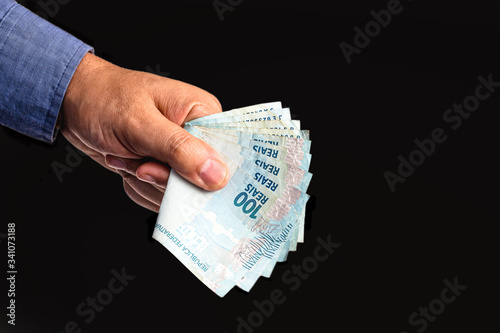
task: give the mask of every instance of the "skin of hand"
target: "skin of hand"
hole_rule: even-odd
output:
[[[185,122],[221,111],[220,103],[213,95],[197,87],[175,80],[144,72],[130,70],[119,67],[88,52],[84,57],[73,76],[64,97],[60,113],[60,129],[65,138],[77,148],[108,169],[118,173],[123,177],[124,188],[129,197],[138,204],[153,211],[158,212],[171,168],[188,181],[208,191],[218,190],[224,187],[229,179],[229,169],[219,154],[205,142],[193,136],[182,128]]]

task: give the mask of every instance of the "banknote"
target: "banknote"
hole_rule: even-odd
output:
[[[300,195],[305,195],[305,189],[309,183],[311,175],[296,167],[299,158],[296,153],[290,160],[288,155],[284,159],[289,161],[292,165],[279,166],[277,170],[281,171],[286,168],[288,172],[286,173],[282,172],[283,178],[278,180],[279,174],[275,175],[274,174],[266,175],[261,174],[259,169],[253,174],[254,178],[273,191],[275,195],[281,197],[284,192],[289,193],[287,197],[289,201],[281,200],[292,208],[297,199],[305,199]],[[251,174],[255,169],[255,162],[259,162],[264,165],[272,163],[277,165],[280,161],[277,159],[280,155],[277,150],[272,150],[276,153],[270,154],[263,154],[261,149],[250,150],[240,140],[240,145],[220,139],[220,137],[212,137],[205,133],[198,136],[226,155],[226,157],[233,161],[237,161],[240,157],[244,157],[244,162],[250,162],[239,166],[245,171]],[[266,267],[266,261],[262,259],[252,270],[252,274],[247,273],[246,276],[251,275],[257,275],[254,279],[258,278]],[[298,223],[294,222],[293,227],[290,232],[292,235],[296,233]],[[300,211],[293,211],[294,216],[300,216]],[[282,245],[286,248],[289,248],[289,240]],[[280,253],[287,253],[289,249],[285,249]],[[270,163],[265,160],[266,157],[272,161]],[[292,141],[302,141],[300,139]],[[299,150],[303,157],[303,152]],[[275,260],[271,261],[274,265]]]
[[[234,138],[242,140],[244,138],[260,142],[270,143],[279,146],[277,147],[288,144],[283,142],[284,138],[282,137],[274,138],[269,141],[265,141],[267,140],[265,136],[260,136],[252,133],[242,132],[236,132],[224,130],[223,129],[219,130],[211,128],[210,132],[216,135],[220,133],[224,134],[224,138],[227,139],[229,135],[233,135],[230,133],[238,133],[238,136]],[[311,141],[305,139],[304,144],[304,153],[306,153],[308,158],[307,159],[308,165],[302,165],[303,169],[308,169],[311,157],[309,153]],[[304,218],[301,219],[302,228],[299,228],[299,233],[295,237],[298,241],[303,242],[303,226]],[[254,148],[256,148],[256,144],[252,144]],[[241,140],[238,144],[242,144]],[[296,244],[295,242],[294,247],[295,248]],[[268,149],[268,147],[263,149]]]
[[[270,276],[276,263],[287,259],[287,252],[297,250],[297,243],[303,241],[305,208],[309,196],[306,192],[313,175],[308,171],[311,161],[311,143],[309,131],[301,129],[300,121],[291,119],[290,109],[282,107],[281,102],[259,104],[215,114],[193,120],[185,124],[185,130],[205,141],[218,151],[230,168],[230,180],[223,189],[213,192],[202,190],[183,179],[175,171],[171,172],[152,236],[164,246],[200,280],[221,298],[237,285],[244,290],[250,290],[260,276]]]
[[[195,120],[189,122],[190,125],[195,126],[208,126],[212,127],[217,126],[214,124],[227,123],[250,122],[266,121],[287,120],[292,120],[289,107],[284,109],[267,110],[257,113],[237,115],[222,117],[214,117],[209,119],[205,119],[206,117],[199,118]]]
[[[218,145],[218,139],[228,140],[248,149],[262,154],[271,156],[277,160],[279,156],[286,162],[285,167],[292,167],[294,171],[288,174],[297,179],[293,186],[297,185],[300,178],[305,182],[301,184],[301,191],[305,192],[312,176],[308,171],[311,160],[311,154],[309,154],[311,141],[299,139],[297,140],[288,140],[282,137],[276,138],[270,141],[265,141],[263,136],[256,134],[250,134],[243,132],[236,132],[239,136],[232,136],[228,134],[219,132],[209,132],[202,129],[197,129],[203,133],[199,134],[202,139],[208,135],[217,136],[213,145]],[[276,175],[281,171],[286,172],[290,170],[276,167],[275,163],[267,163],[261,160],[257,159],[252,167],[258,166],[257,172],[263,169]],[[251,152],[243,151],[242,153],[248,159],[252,161]],[[295,240],[294,249],[298,239],[298,235],[294,235]],[[286,177],[287,184],[294,178]],[[298,229],[303,229],[303,218],[301,222],[302,227]]]
[[[277,117],[272,117],[262,116],[262,114],[258,114],[259,118],[257,119],[248,119],[245,120],[243,119],[239,121],[257,121],[268,120],[277,119]],[[296,241],[298,237],[297,236],[297,232],[294,233],[296,234],[292,236],[292,239]],[[287,251],[282,251],[281,254],[282,252],[281,258],[283,258],[283,254],[285,254],[285,259]],[[228,119],[226,122],[230,122],[235,118],[230,116],[231,120]],[[260,126],[258,127],[269,128],[272,126],[265,126]],[[275,110],[275,114],[279,114],[279,110]],[[281,114],[280,116],[281,119],[290,119],[288,118],[281,118]],[[217,121],[219,123],[224,121]],[[274,126],[273,126],[274,128],[278,128]],[[283,126],[279,128],[284,128]],[[288,244],[285,246],[288,247]],[[282,126],[283,122],[281,122]],[[242,126],[245,127],[245,125]],[[276,144],[276,142],[273,143]],[[263,124],[258,124],[261,125]],[[296,228],[295,231],[297,230]]]
[[[300,191],[305,193],[312,176],[307,170],[310,162],[310,154],[304,154],[303,149],[297,148],[290,154],[286,156],[287,150],[292,151],[292,147],[283,147],[273,146],[265,148],[262,147],[269,144],[240,139],[238,144],[225,142],[228,147],[233,146],[229,151],[236,151],[240,145],[243,149],[238,153],[245,158],[245,165],[241,166],[247,173],[252,173],[257,180],[267,187],[272,186],[277,187],[279,183],[283,181],[279,179],[280,173],[284,175],[284,184],[279,188],[284,189],[294,187]],[[207,134],[202,134],[199,136],[215,148],[219,147],[225,140],[218,136],[211,137]],[[294,249],[298,238],[297,230],[294,230],[292,242]],[[303,161],[306,167],[300,165],[297,161]],[[277,159],[280,156],[284,156],[284,160]],[[273,153],[265,154],[266,150]],[[303,221],[300,222],[303,228]],[[281,147],[281,151],[277,149]],[[307,158],[301,159],[305,156]]]
[[[233,158],[234,160],[234,157]]]
[[[190,121],[190,124],[194,125],[198,125],[201,123],[212,120],[212,119],[227,118],[238,115],[257,115],[270,111],[278,110],[282,108],[281,102],[273,102],[269,103],[258,104],[246,107],[231,110],[220,113],[213,114]]]
[[[283,119],[290,119],[289,113],[289,109],[277,110],[273,110],[274,116],[271,114],[266,114],[267,109],[263,111],[261,110],[256,114],[252,112],[247,112],[244,116],[240,115],[223,118],[220,117],[214,122],[219,123],[228,123],[234,121],[236,118],[239,122],[260,121],[265,121]],[[292,238],[295,242],[292,246],[292,250],[296,249],[295,248],[298,237],[298,233],[303,234],[303,228],[300,228],[300,232],[294,234]],[[199,118],[201,119],[196,123],[203,126],[211,121],[203,121],[204,118]],[[286,259],[286,255],[287,251],[282,251],[281,260]],[[253,139],[260,142],[264,140],[258,139]],[[268,128],[271,126],[261,126],[260,127]],[[288,112],[285,114],[281,113],[285,110]],[[274,145],[278,144],[278,142],[272,142]],[[242,132],[238,132],[241,138]],[[301,218],[302,226],[304,218]],[[218,125],[212,124],[213,127]],[[283,125],[283,122],[280,123]],[[255,116],[251,116],[255,114]],[[234,124],[231,126],[235,126]],[[227,124],[224,125],[228,126]]]

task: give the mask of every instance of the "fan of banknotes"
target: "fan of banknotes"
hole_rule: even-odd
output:
[[[282,108],[281,102],[272,102],[236,109],[196,119],[185,124],[185,130],[209,144],[217,150],[230,168],[230,180],[223,190],[208,192],[193,185],[172,171],[170,175],[155,227],[153,237],[164,246],[209,288],[222,298],[235,285],[246,291],[251,289],[260,276],[269,277],[277,262],[285,261],[289,251],[295,251],[298,243],[303,242],[304,232],[305,206],[309,196],[305,193],[313,175],[307,171],[311,161],[309,131],[300,130],[300,121],[292,120],[289,108]]]

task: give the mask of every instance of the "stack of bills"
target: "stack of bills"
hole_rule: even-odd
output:
[[[304,232],[305,206],[309,196],[305,193],[312,176],[308,171],[311,160],[309,131],[301,130],[299,121],[291,119],[290,110],[282,107],[281,102],[272,102],[236,109],[196,119],[185,124],[185,130],[205,141],[217,150],[230,168],[231,177],[228,184],[220,191],[208,192],[193,185],[172,171],[170,175],[155,227],[153,237],[163,245],[209,288],[222,298],[235,285],[248,292],[260,276],[270,277],[276,263],[286,260],[289,251],[295,251],[298,243],[303,242]]]

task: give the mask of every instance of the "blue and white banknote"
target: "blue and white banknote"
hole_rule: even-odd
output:
[[[172,171],[169,179],[152,237],[163,245],[211,290],[222,297],[236,285],[248,292],[260,276],[270,276],[276,263],[287,259],[288,252],[297,250],[297,244],[304,241],[305,206],[309,197],[306,191],[313,176],[308,171],[312,157],[310,153],[311,144],[309,132],[301,129],[299,121],[291,119],[290,110],[282,107],[280,101],[255,105],[195,119],[185,124],[185,129],[195,136],[205,141],[217,150],[229,166],[231,175],[227,186],[218,191],[208,192],[193,185]]]

